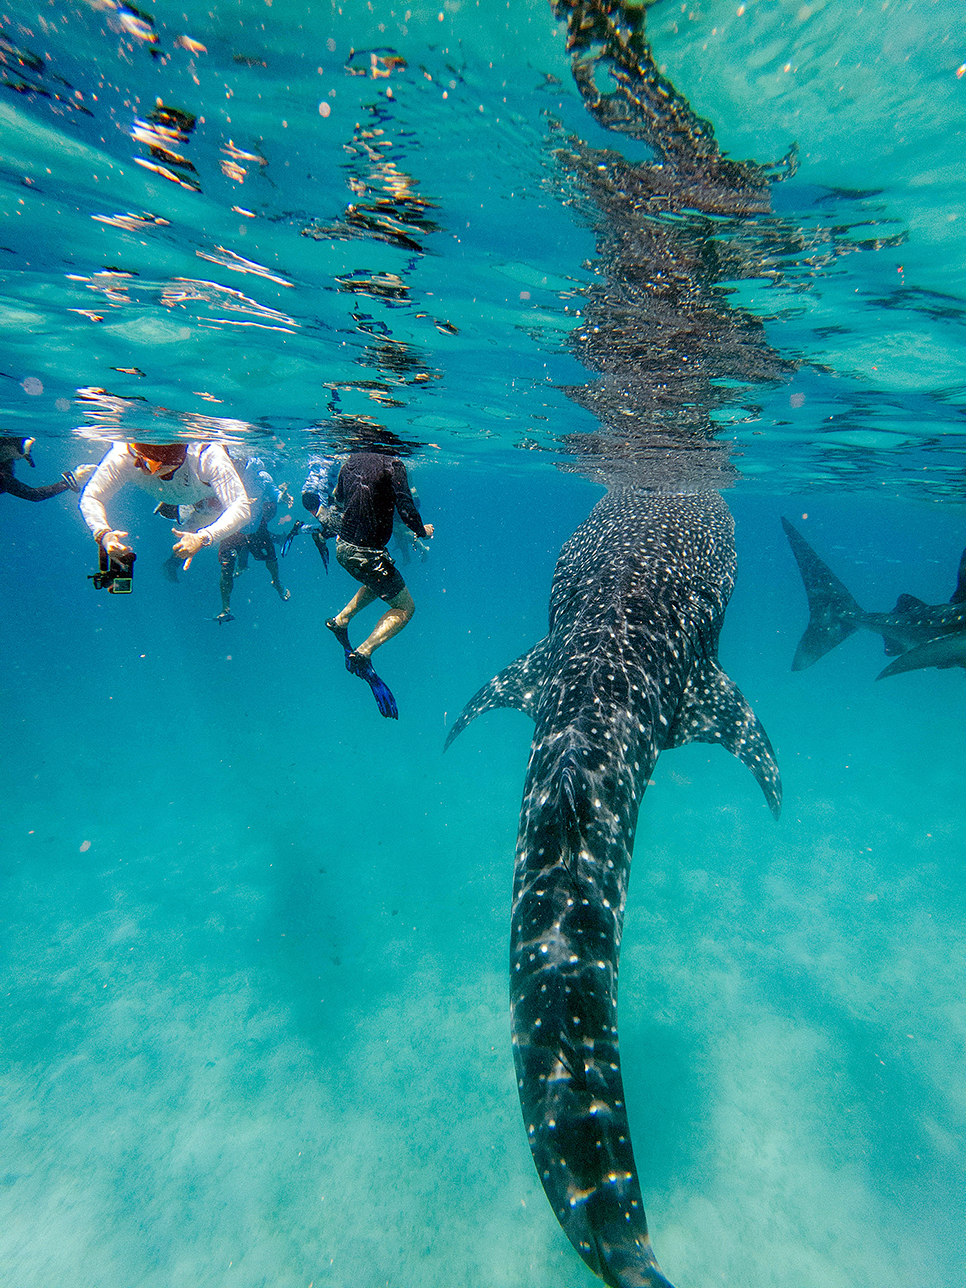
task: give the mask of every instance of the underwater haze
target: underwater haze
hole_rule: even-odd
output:
[[[889,613],[903,594],[949,610],[966,537],[966,178],[966,38],[953,0],[656,2],[643,11],[606,0],[447,0],[441,5],[244,0],[193,10],[147,0],[16,1],[0,15],[0,406],[4,436],[37,440],[15,479],[45,485],[122,441],[214,440],[261,461],[290,495],[271,527],[291,531],[310,456],[338,456],[377,434],[398,448],[435,536],[426,551],[391,548],[418,607],[412,623],[377,655],[400,717],[385,721],[324,627],[357,587],[303,535],[280,561],[284,603],[255,561],[233,587],[233,620],[219,624],[218,552],[203,549],[175,583],[164,575],[172,528],[133,487],[110,503],[139,554],[130,596],[93,589],[97,550],[70,491],[38,504],[0,494],[3,771],[8,793],[0,830],[0,1288],[562,1288],[598,1283],[559,1227],[530,1156],[506,1018],[513,859],[533,725],[519,710],[488,713],[443,754],[445,735],[477,689],[545,635],[557,554],[609,487],[721,492],[734,518],[738,572],[718,655],[769,733],[785,786],[779,822],[740,761],[700,741],[661,754],[640,810],[621,954],[621,1066],[638,1173],[658,1262],[676,1288],[961,1288],[966,1279],[965,658],[883,678],[883,634],[861,629],[806,669],[790,669],[810,608],[781,520],[788,519],[867,613]]]

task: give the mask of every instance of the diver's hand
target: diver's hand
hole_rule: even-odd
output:
[[[134,550],[122,540],[130,534],[126,531],[107,530],[100,538],[99,543],[110,556],[120,556],[132,554]]]
[[[172,549],[175,556],[184,559],[183,570],[188,570],[194,556],[198,551],[211,543],[211,538],[207,534],[187,532],[173,528],[171,532],[179,538]]]
[[[72,470],[65,470],[61,475],[72,491],[80,492],[87,481],[97,468],[97,464],[87,463],[79,466]]]
[[[425,533],[428,538],[432,539],[434,532],[434,524],[424,524]]]

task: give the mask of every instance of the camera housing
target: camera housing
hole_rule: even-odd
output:
[[[133,588],[133,566],[137,556],[133,551],[122,555],[113,555],[108,553],[103,546],[99,546],[99,567],[97,573],[89,575],[96,589],[107,589],[110,594],[130,594]]]

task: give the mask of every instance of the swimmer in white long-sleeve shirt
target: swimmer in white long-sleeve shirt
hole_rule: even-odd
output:
[[[129,559],[134,552],[124,539],[130,534],[113,528],[104,506],[124,484],[133,483],[167,506],[191,506],[206,499],[214,502],[218,512],[211,522],[195,531],[172,528],[177,539],[172,551],[187,570],[198,551],[236,533],[251,520],[250,503],[237,470],[222,444],[211,443],[117,444],[103,458],[81,494],[79,508],[96,541],[109,556]],[[203,506],[195,512],[202,518],[212,512],[209,507]]]

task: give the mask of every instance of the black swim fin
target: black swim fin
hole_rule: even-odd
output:
[[[306,525],[303,524],[301,520],[296,520],[292,528],[285,537],[280,548],[280,554],[283,558],[287,554],[294,540]]]
[[[349,666],[349,658],[352,648],[349,638],[347,628],[337,625],[334,619],[328,619],[325,623],[326,628],[330,630],[344,649],[347,669],[351,669]]]
[[[328,572],[330,555],[326,539],[323,533],[320,529],[312,528],[311,533],[312,538],[321,556],[327,574]]]

